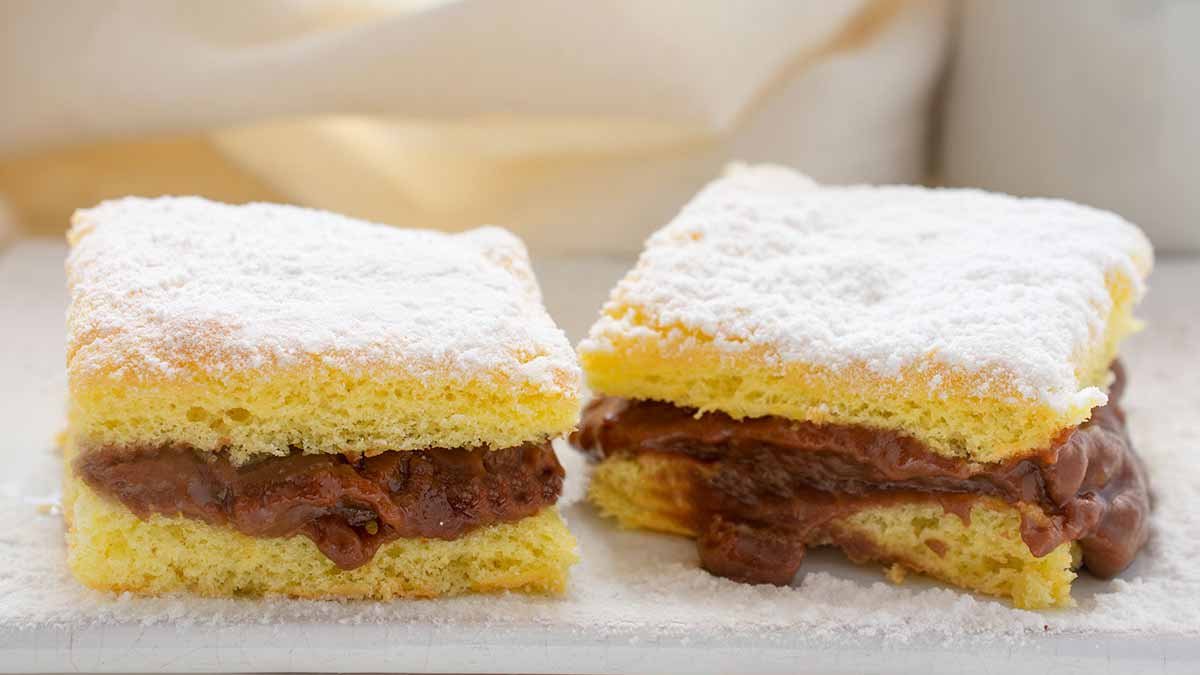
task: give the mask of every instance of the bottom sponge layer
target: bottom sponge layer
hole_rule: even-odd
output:
[[[1075,543],[1065,543],[1039,559],[1030,552],[1020,535],[1021,511],[996,497],[974,497],[968,519],[945,511],[937,501],[890,502],[866,508],[845,517],[835,519],[822,529],[811,545],[840,545],[855,562],[872,560],[900,566],[981,593],[1009,598],[1016,607],[1028,608],[1071,606],[1070,588],[1079,564],[1079,549]],[[605,514],[616,518],[623,527],[642,528],[696,537],[696,507],[688,501],[691,461],[664,455],[645,454],[634,457],[612,457],[600,463],[594,471],[588,497]]]
[[[349,571],[338,569],[307,537],[256,538],[187,518],[152,517],[143,521],[120,504],[100,497],[72,476],[68,476],[65,510],[68,524],[69,565],[76,577],[86,585],[97,589],[155,594],[183,591],[209,596],[280,594],[308,598],[363,598],[428,597],[507,590],[541,593],[561,593],[565,589],[568,569],[577,560],[576,543],[554,506],[520,521],[483,527],[453,541],[433,539],[398,539],[381,547],[370,563]]]

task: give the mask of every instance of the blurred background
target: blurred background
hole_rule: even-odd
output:
[[[628,255],[728,161],[773,162],[797,167],[823,182],[916,183],[977,186],[1019,194],[1060,196],[1115,210],[1145,228],[1161,252],[1200,252],[1200,3],[1187,0],[749,0],[456,0],[224,0],[201,2],[3,0],[0,13],[0,244],[27,236],[61,236],[72,210],[120,195],[197,194],[229,202],[268,200],[315,206],[394,225],[462,229],[490,222],[520,233],[537,256]]]

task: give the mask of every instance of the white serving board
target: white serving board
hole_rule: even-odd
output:
[[[1131,378],[1127,406],[1134,438],[1151,470],[1158,497],[1153,539],[1138,561],[1115,582],[1084,578],[1076,583],[1077,609],[1031,613],[912,577],[902,587],[885,583],[877,567],[852,565],[833,551],[813,552],[794,588],[750,587],[711,577],[697,568],[693,544],[671,536],[618,531],[579,500],[587,467],[563,448],[570,477],[562,506],[584,558],[572,571],[571,591],[561,600],[510,595],[393,603],[119,597],[90,591],[76,584],[63,564],[62,525],[56,506],[60,465],[52,440],[61,427],[64,401],[62,243],[26,241],[0,254],[0,555],[0,671],[326,671],[597,673],[1011,673],[1200,673],[1200,259],[1161,260],[1142,313],[1151,327],[1128,344],[1126,359]],[[544,260],[538,267],[549,308],[574,340],[578,339],[627,261],[589,258]]]

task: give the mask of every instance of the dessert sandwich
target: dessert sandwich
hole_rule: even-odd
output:
[[[1152,265],[1152,247],[1137,228],[1111,213],[1057,200],[1018,198],[974,190],[817,185],[802,175],[777,167],[742,167],[708,186],[667,226],[650,237],[636,266],[619,282],[579,351],[588,386],[595,392],[573,441],[597,460],[589,490],[591,501],[622,525],[695,536],[702,566],[714,574],[754,583],[789,584],[810,546],[837,545],[854,561],[882,561],[895,576],[911,570],[1030,608],[1071,605],[1070,587],[1080,565],[1099,577],[1111,577],[1127,566],[1147,539],[1150,502],[1144,467],[1130,445],[1119,403],[1124,378],[1116,359],[1119,342],[1139,326],[1131,314]]]
[[[570,344],[545,311],[522,243],[497,227],[452,234],[391,228],[313,210],[266,204],[231,206],[194,198],[126,199],[76,213],[70,233],[68,340],[69,417],[64,498],[70,567],[79,580],[90,587],[144,593],[186,591],[213,596],[273,594],[339,598],[423,597],[506,589],[551,593],[563,590],[576,545],[555,507],[564,475],[549,442],[575,427],[579,412],[579,373]]]

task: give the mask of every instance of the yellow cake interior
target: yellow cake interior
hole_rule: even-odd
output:
[[[1044,557],[1034,557],[1020,537],[1020,511],[997,498],[977,497],[967,524],[934,502],[897,503],[872,507],[830,522],[825,543],[855,537],[870,543],[879,562],[897,565],[978,592],[1010,599],[1014,605],[1025,609],[1073,606],[1069,591],[1079,563],[1079,548],[1074,542],[1064,543]],[[620,525],[696,537],[692,516],[695,506],[688,501],[689,459],[650,454],[631,457],[609,457],[594,468],[588,497],[605,514],[615,518]],[[941,556],[926,542],[932,540],[945,545]]]
[[[581,348],[580,358],[591,390],[611,396],[659,400],[704,411],[721,411],[737,419],[772,415],[820,423],[862,426],[901,431],[923,442],[934,453],[989,463],[1048,447],[1061,432],[1088,419],[1094,407],[1103,404],[1109,369],[1122,339],[1140,326],[1132,314],[1135,297],[1131,280],[1113,273],[1106,284],[1113,304],[1103,327],[1073,360],[1079,391],[1095,388],[1085,402],[1061,410],[1024,395],[1001,373],[978,374],[940,364],[934,355],[903,367],[898,378],[883,378],[860,363],[835,370],[801,362],[781,362],[765,347],[747,345],[737,352],[716,343],[711,336],[681,325],[658,325],[640,308],[623,304],[619,296],[609,303],[588,344],[604,346]]]
[[[309,209],[273,204],[226,205],[192,197],[114,200],[75,213],[69,233],[67,353],[71,432],[80,447],[184,444],[201,451],[226,452],[236,464],[260,455],[285,455],[297,449],[310,453],[373,453],[434,448],[512,447],[570,432],[579,415],[579,370],[568,340],[547,313],[523,243],[501,228],[484,227],[456,234],[394,228]]]
[[[65,487],[70,567],[82,582],[96,588],[155,593],[185,590],[207,595],[276,593],[309,597],[377,598],[431,596],[500,589],[560,592],[576,545],[554,506],[562,473],[547,442],[573,429],[579,416],[580,373],[568,340],[546,312],[524,243],[505,230],[487,226],[460,233],[395,228],[310,209],[278,204],[224,204],[187,196],[115,199],[75,213],[68,236],[67,376],[70,395]],[[418,505],[395,505],[391,526],[428,516],[428,529],[386,529],[371,518],[401,492]],[[542,464],[535,468],[491,461],[486,454],[535,448]],[[102,480],[82,460],[113,458],[127,463]],[[245,496],[254,500],[255,527],[226,514]],[[346,476],[395,459],[396,473]],[[374,537],[349,560],[340,556],[360,537]],[[453,540],[391,536],[466,533]],[[408,451],[440,454],[384,457],[372,463],[369,456]],[[508,510],[471,501],[496,497]],[[251,488],[238,481],[248,473],[258,477]],[[309,483],[296,476],[317,465]],[[458,515],[471,522],[461,528],[449,522]],[[301,453],[333,455],[316,460]]]
[[[143,521],[120,504],[98,495],[68,472],[64,510],[68,524],[68,564],[78,580],[95,589],[155,594],[185,591],[207,596],[279,594],[307,598],[362,598],[427,597],[508,590],[552,594],[564,592],[569,567],[577,561],[576,543],[555,507],[547,507],[535,516],[511,523],[489,525],[452,541],[433,539],[398,539],[382,546],[371,562],[352,570],[340,570],[307,537],[257,538],[187,518],[172,518],[156,515]]]
[[[462,382],[450,378],[417,380],[400,370],[356,374],[312,360],[308,365],[281,370],[237,370],[219,378],[200,372],[154,381],[113,372],[72,379],[71,432],[85,446],[184,443],[201,450],[228,452],[236,462],[261,454],[286,455],[293,447],[308,452],[376,452],[444,447],[510,447],[563,434],[574,428],[580,410],[577,392],[567,381],[550,391],[530,384],[517,385],[498,375],[489,380]]]

